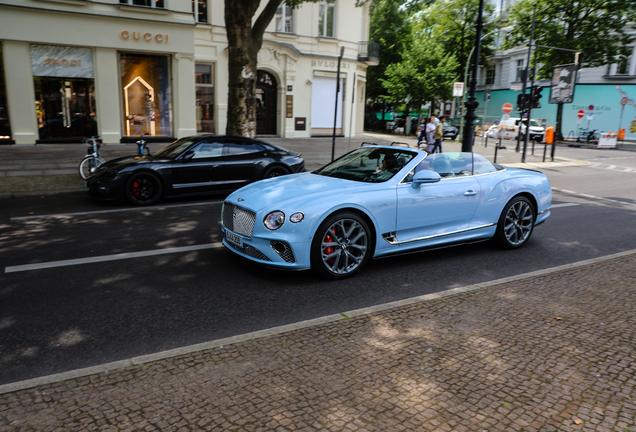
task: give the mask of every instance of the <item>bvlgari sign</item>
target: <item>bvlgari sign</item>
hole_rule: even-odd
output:
[[[31,44],[31,53],[32,71],[34,76],[72,78],[94,78],[93,67],[92,50],[89,48]]]

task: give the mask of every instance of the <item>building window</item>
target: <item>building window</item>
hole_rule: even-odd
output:
[[[524,81],[525,79],[525,70],[524,61],[523,59],[521,60],[517,60],[516,78],[515,81]]]
[[[630,57],[628,56],[620,56],[618,62],[617,61],[616,74],[618,75],[629,75]]]
[[[132,6],[144,6],[154,8],[164,8],[164,0],[119,0],[120,5],[121,4],[126,4]]]
[[[214,116],[214,64],[210,64],[196,63],[195,68],[196,98],[196,109],[197,133],[215,133]]]
[[[335,0],[327,0],[319,3],[319,28],[318,35],[325,37],[334,37],[334,28]]]
[[[170,57],[163,55],[125,54],[120,54],[121,79],[124,109],[125,136],[139,136],[143,134],[153,136],[172,136],[171,88],[170,63]]]
[[[293,33],[293,11],[291,7],[284,3],[279,6],[277,10],[275,19],[276,27],[277,32]]]
[[[486,72],[486,79],[485,84],[488,85],[493,85],[495,82],[495,66],[488,66]]]
[[[207,5],[207,0],[192,0],[193,13],[197,23],[208,23],[207,10],[208,10]]]

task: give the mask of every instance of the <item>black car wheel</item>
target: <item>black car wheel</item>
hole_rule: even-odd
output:
[[[495,236],[496,241],[503,247],[507,249],[512,249],[522,247],[529,239],[533,230],[535,219],[535,211],[533,206],[529,200],[523,196],[519,196],[514,198],[507,204],[502,213],[499,220]]]
[[[269,168],[265,170],[263,177],[264,179],[276,177],[289,174],[289,171],[285,168],[281,166],[275,166]]]
[[[136,205],[145,206],[154,204],[161,198],[162,192],[162,186],[161,182],[157,176],[149,172],[134,173],[127,182],[125,192],[126,198],[131,204]]]
[[[324,221],[315,233],[311,248],[311,268],[322,276],[332,279],[342,279],[352,275],[364,266],[372,252],[372,245],[371,232],[366,222],[356,214],[348,212],[334,213]]]

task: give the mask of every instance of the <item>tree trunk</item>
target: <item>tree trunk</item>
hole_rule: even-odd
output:
[[[261,44],[256,47],[252,38],[252,19],[258,5],[256,1],[245,1],[225,0],[225,17],[228,42],[229,72],[228,107],[226,134],[254,138],[256,134],[256,90],[257,68],[257,54]]]

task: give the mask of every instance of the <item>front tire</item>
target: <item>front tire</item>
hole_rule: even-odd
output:
[[[134,173],[126,183],[125,192],[126,199],[133,205],[146,206],[156,203],[162,197],[162,184],[157,176],[149,172],[142,172],[138,173]]]
[[[364,219],[351,212],[334,213],[322,223],[314,235],[311,247],[311,266],[313,270],[322,276],[331,279],[341,279],[351,276],[358,271],[365,265],[372,253],[372,244],[371,231]]]
[[[536,216],[534,208],[531,202],[526,198],[522,196],[518,196],[509,201],[505,207],[500,217],[495,235],[495,239],[503,248],[510,249],[515,249],[524,245],[529,239],[532,233]]]
[[[289,174],[288,170],[281,166],[274,166],[265,170],[263,177],[264,179],[277,177]]]
[[[106,161],[100,157],[96,158],[89,156],[83,159],[79,166],[79,173],[83,180],[89,176],[101,165]]]

